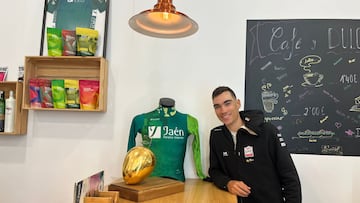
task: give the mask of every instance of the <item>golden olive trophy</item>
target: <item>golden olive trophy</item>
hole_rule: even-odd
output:
[[[131,184],[137,184],[143,181],[146,177],[150,175],[154,168],[156,160],[155,161],[155,156],[151,150],[147,148],[138,146],[132,148],[128,151],[123,164],[123,178],[125,183],[130,185]]]

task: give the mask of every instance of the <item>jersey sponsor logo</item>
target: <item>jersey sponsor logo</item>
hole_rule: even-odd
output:
[[[173,128],[175,129],[168,127],[170,126],[148,126],[148,134],[151,139],[161,139],[162,136],[160,135],[163,135],[163,138],[170,139],[184,139],[185,135],[185,133],[183,129],[179,129],[178,127]]]
[[[159,139],[161,138],[161,126],[148,126],[148,133],[150,138],[153,139],[155,138],[156,140],[156,138]]]
[[[163,126],[164,134],[164,136],[175,136],[184,137],[185,134],[183,129],[179,129],[178,127],[175,127],[175,129],[169,128],[169,126]]]
[[[244,147],[244,157],[246,158],[250,158],[254,157],[254,153],[253,146],[248,146]]]

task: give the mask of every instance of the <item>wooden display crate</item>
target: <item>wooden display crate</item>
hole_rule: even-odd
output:
[[[14,96],[16,101],[15,106],[15,121],[14,132],[10,133],[0,132],[0,135],[19,135],[26,134],[27,130],[28,110],[20,108],[22,107],[23,91],[23,84],[22,82],[10,81],[6,81],[4,82],[0,82],[0,90],[5,92],[5,99],[8,98],[11,90],[14,92]]]
[[[84,203],[119,203],[119,192],[117,191],[96,191],[94,197],[84,197]]]
[[[128,185],[121,181],[113,183],[108,186],[108,191],[119,191],[120,197],[133,201],[138,202],[144,201],[161,197],[184,191],[184,184],[183,182],[171,179],[158,177],[150,177],[145,179],[142,183],[134,185]]]
[[[108,82],[107,77],[108,72],[107,61],[104,57],[93,57],[71,56],[52,57],[50,56],[25,56],[24,75],[24,87],[23,108],[26,109],[39,110],[82,111],[98,111],[105,112],[107,105],[107,86]],[[72,109],[41,108],[32,108],[30,104],[29,91],[29,80],[34,78],[55,79],[95,80],[99,80],[100,84],[99,91],[99,108],[94,110]]]

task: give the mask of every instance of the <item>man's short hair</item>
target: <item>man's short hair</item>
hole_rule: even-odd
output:
[[[213,91],[212,95],[212,99],[213,99],[224,92],[228,91],[234,98],[236,98],[236,94],[234,92],[230,87],[224,86],[220,86],[218,87]]]

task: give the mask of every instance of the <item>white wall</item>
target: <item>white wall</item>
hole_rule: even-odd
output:
[[[217,85],[228,85],[234,88],[240,98],[244,98],[245,33],[246,19],[315,18],[358,18],[360,3],[356,0],[325,0],[311,1],[277,0],[271,1],[259,0],[245,1],[237,0],[217,1],[211,0],[183,1],[177,0],[173,1],[178,11],[186,13],[198,22],[200,29],[195,35],[181,39],[158,39],[140,35],[129,28],[127,21],[133,15],[154,5],[157,0],[112,0],[111,5],[108,47],[109,75],[108,111],[104,113],[96,113],[29,111],[28,135],[18,137],[0,136],[0,202],[13,203],[27,202],[32,203],[44,202],[67,203],[73,201],[73,183],[100,170],[105,170],[106,185],[121,177],[122,162],[125,155],[131,119],[137,114],[152,110],[157,107],[159,98],[164,97],[175,98],[177,110],[194,115],[199,121],[204,170],[208,168],[208,142],[209,130],[214,126],[219,124],[213,112],[210,97],[211,92]],[[356,157],[344,157],[305,155],[293,155],[302,183],[304,203],[351,203],[360,202],[360,159]],[[1,0],[0,5],[1,9],[0,16],[0,66],[8,65],[10,69],[8,80],[17,80],[17,66],[23,65],[25,55],[39,55],[43,4],[45,0],[25,0],[9,1]],[[185,164],[187,177],[196,178],[191,157],[188,152]]]

